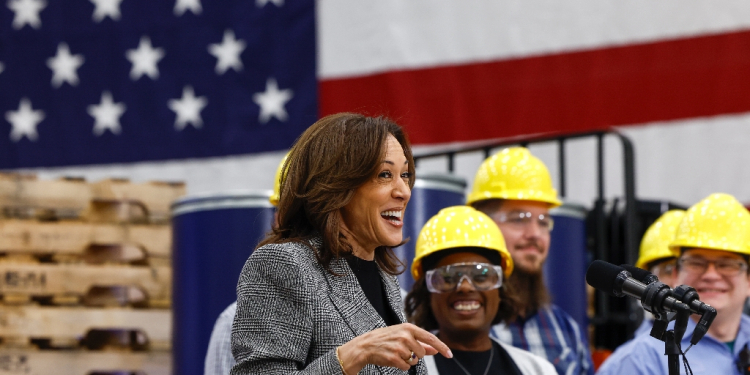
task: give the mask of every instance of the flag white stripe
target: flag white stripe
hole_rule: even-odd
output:
[[[750,28],[750,2],[739,0],[687,3],[676,0],[652,1],[640,0],[623,2],[591,0],[576,0],[561,2],[550,0],[515,0],[492,2],[481,0],[384,0],[365,2],[346,0],[319,0],[317,6],[319,52],[318,61],[318,76],[323,79],[363,75],[397,69],[409,69],[503,59],[686,37],[727,32]]]

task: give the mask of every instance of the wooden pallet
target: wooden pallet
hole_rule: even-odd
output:
[[[82,179],[38,180],[36,176],[13,173],[0,173],[0,207],[3,211],[4,216],[17,217],[24,217],[28,216],[37,217],[80,217],[87,208],[93,197],[90,186]]]
[[[84,338],[100,332],[135,332],[146,345],[140,345],[157,350],[166,350],[170,348],[172,319],[170,310],[162,309],[60,307],[34,306],[15,306],[1,305],[0,310],[0,337],[5,345],[27,347],[36,340],[49,340],[55,347],[74,347]]]
[[[185,195],[186,191],[184,183],[154,182],[150,182],[135,184],[123,179],[108,179],[100,181],[91,184],[93,199],[96,202],[131,202],[136,204],[142,206],[150,222],[155,223],[161,223],[169,221],[170,215],[170,205],[178,198]],[[96,211],[91,214],[90,219],[97,221],[102,221],[96,215]],[[104,220],[109,221],[105,216]]]
[[[171,375],[171,353],[163,351],[141,352],[129,352],[107,351],[96,352],[79,350],[51,351],[0,349],[0,375],[47,375],[51,374],[62,375],[118,374],[127,373],[137,373],[141,375]]]
[[[9,253],[24,253],[37,254],[42,253],[83,255],[93,247],[100,246],[129,246],[142,249],[143,256],[169,257],[171,250],[171,227],[167,225],[146,225],[95,223],[76,221],[45,222],[33,220],[0,220],[0,252]]]
[[[0,216],[10,218],[58,220],[75,218],[86,221],[99,222],[134,223],[165,223],[169,221],[171,203],[186,193],[184,183],[153,182],[139,183],[132,183],[124,179],[110,179],[89,183],[82,179],[39,180],[33,175],[26,175],[15,173],[0,173]]]
[[[88,306],[114,306],[131,305],[167,308],[170,306],[171,290],[171,267],[165,266],[96,265],[82,264],[17,263],[0,263],[0,293],[5,304],[27,303],[43,297],[53,304],[82,304]]]

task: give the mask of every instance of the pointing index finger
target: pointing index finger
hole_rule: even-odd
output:
[[[445,344],[440,340],[433,334],[427,331],[416,326],[412,326],[414,327],[413,334],[415,339],[434,348],[446,358],[452,358],[453,354],[446,344]]]

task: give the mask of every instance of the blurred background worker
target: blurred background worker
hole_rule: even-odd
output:
[[[236,301],[231,304],[220,314],[215,323],[210,338],[204,364],[204,375],[228,375],[233,367],[236,363],[231,351],[231,333],[232,325],[236,312],[237,304]],[[273,193],[269,198],[270,203],[277,208],[280,197],[280,189],[283,167],[287,159],[289,154],[287,153],[280,162],[275,173]],[[278,212],[274,212],[273,227],[277,225]]]
[[[694,374],[746,374],[749,366],[750,318],[742,313],[745,301],[750,294],[750,272],[748,266],[750,251],[750,212],[731,196],[726,194],[713,194],[688,209],[680,223],[670,248],[679,255],[675,283],[693,286],[700,296],[701,301],[716,308],[717,314],[707,333],[698,344],[690,349],[686,356]],[[647,335],[635,337],[633,344],[619,348],[611,358],[604,362],[598,373],[603,375],[614,374],[630,375],[647,374],[669,374],[664,342]],[[689,347],[698,316],[692,315],[681,343],[683,351]]]
[[[676,265],[677,255],[668,247],[674,239],[676,230],[685,213],[685,210],[669,210],[657,219],[646,231],[641,241],[639,256],[636,266],[652,273],[663,283],[675,288],[674,280],[675,274],[673,274]],[[645,312],[643,321],[633,335],[639,335],[643,333],[649,333],[653,324],[653,315],[647,312]]]
[[[518,293],[518,317],[512,321],[496,326],[491,333],[501,341],[526,350],[548,359],[555,367],[559,374],[593,374],[593,367],[585,334],[571,316],[551,302],[544,280],[542,268],[547,258],[550,244],[550,233],[554,225],[549,210],[562,204],[552,184],[549,173],[544,163],[521,146],[505,149],[484,161],[477,172],[467,203],[491,217],[501,230],[515,265],[515,270],[508,280],[509,286]]]
[[[443,209],[423,226],[417,239],[415,258],[412,264],[412,274],[416,281],[405,302],[408,320],[426,330],[437,331],[437,335],[452,351],[454,359],[447,359],[440,354],[424,357],[429,374],[515,374],[522,375],[554,373],[554,368],[546,359],[492,339],[490,333],[492,325],[513,318],[515,314],[515,296],[505,283],[513,270],[513,261],[506,248],[501,232],[488,216],[468,206],[456,206]]]

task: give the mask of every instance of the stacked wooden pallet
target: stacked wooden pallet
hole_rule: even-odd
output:
[[[91,183],[78,179],[41,180],[32,176],[0,173],[0,348],[0,375],[8,373],[77,375],[134,373],[150,375],[169,375],[170,369],[171,313],[170,308],[171,284],[169,204],[185,192],[184,184],[162,183],[134,183],[124,180],[107,180]]]

